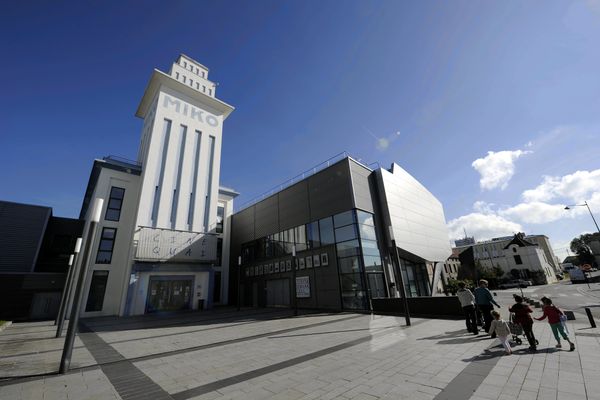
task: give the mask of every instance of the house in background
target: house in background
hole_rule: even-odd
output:
[[[518,278],[531,279],[537,284],[543,284],[556,282],[556,275],[561,267],[554,264],[556,258],[549,244],[548,238],[543,235],[532,235],[526,236],[522,233],[518,233],[513,236],[497,238],[487,241],[478,242],[473,245],[457,248],[460,254],[462,265],[474,265],[478,264],[482,267],[490,269],[494,267],[500,267],[504,273],[501,279],[506,280]],[[472,262],[468,259],[472,257]]]

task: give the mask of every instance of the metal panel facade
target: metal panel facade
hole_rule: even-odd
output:
[[[380,193],[380,198],[384,221],[387,226],[392,225],[397,247],[428,261],[445,261],[451,254],[448,232],[442,205],[428,190],[409,174],[397,165],[393,163],[392,172],[382,169],[377,170],[377,174]]]
[[[354,204],[353,198],[352,187],[350,180],[349,159],[345,159],[310,177],[308,180],[309,193],[310,215],[312,221],[336,214],[353,208]]]
[[[37,206],[0,201],[0,272],[33,272],[37,257],[43,238],[47,223],[51,215],[51,208],[47,207]]]
[[[371,170],[351,160],[350,161],[350,169],[352,176],[352,183],[354,195],[355,207],[362,210],[372,213],[374,213],[373,201],[369,184],[369,177],[372,173]]]

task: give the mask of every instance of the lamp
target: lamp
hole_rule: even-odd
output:
[[[589,212],[596,227],[598,232],[600,233],[600,229],[590,208],[587,202],[588,201],[584,201],[584,204],[580,204],[568,205],[563,208],[566,210],[571,210],[573,206],[574,207],[583,207],[583,206],[587,207],[588,211]]]

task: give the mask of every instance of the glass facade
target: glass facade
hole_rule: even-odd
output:
[[[431,296],[428,280],[429,282],[429,276],[427,270],[426,265],[422,263],[416,263],[403,259],[401,259],[402,270],[405,289],[408,297],[427,296]]]
[[[343,309],[358,310],[369,310],[369,298],[387,297],[387,292],[382,261],[378,245],[373,215],[360,210],[351,210],[272,234],[242,245],[242,264],[247,266],[245,276],[249,277],[270,273],[270,268],[264,269],[265,265],[250,265],[258,262],[291,255],[294,244],[297,252],[317,249],[327,246],[334,245],[339,271],[339,286],[341,290],[341,300]],[[310,262],[300,255],[297,261],[297,269],[316,267],[327,267],[329,263],[326,253],[309,256]],[[290,271],[291,268],[282,269],[283,265],[272,269],[278,272]],[[322,262],[323,254],[325,262]],[[316,256],[317,262],[313,262]]]

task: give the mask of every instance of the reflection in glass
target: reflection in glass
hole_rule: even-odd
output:
[[[337,228],[335,231],[336,242],[342,242],[358,238],[358,234],[357,230],[356,225],[349,225],[341,228]]]
[[[360,249],[358,240],[352,240],[336,244],[336,246],[338,257],[344,257],[356,255],[360,255]]]
[[[356,223],[356,219],[355,215],[354,210],[351,210],[344,212],[334,215],[334,225],[336,228],[351,224]]]
[[[320,240],[322,245],[332,244],[335,242],[333,228],[333,222],[331,217],[327,217],[329,218],[324,218],[319,221]]]
[[[320,247],[319,225],[317,221],[316,221],[306,225],[306,230],[308,246],[312,249]]]
[[[359,257],[347,257],[345,258],[339,258],[338,263],[340,270],[341,273],[359,273],[360,271],[360,262]]]

